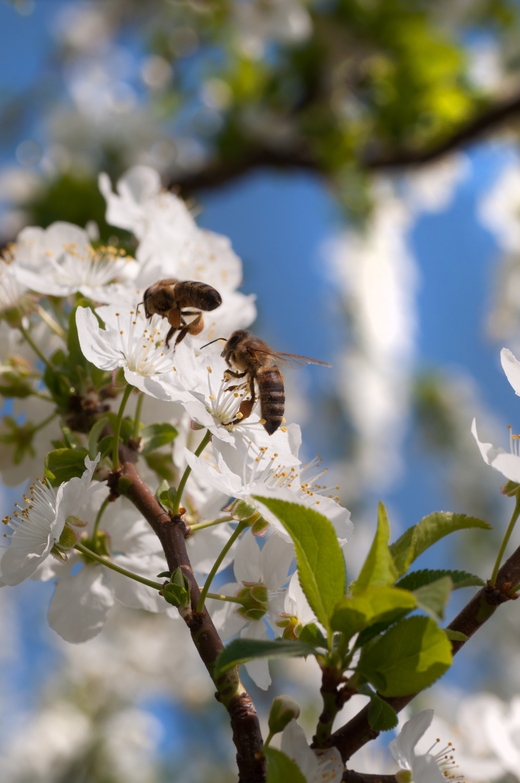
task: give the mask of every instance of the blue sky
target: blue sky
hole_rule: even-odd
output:
[[[324,268],[323,245],[340,227],[340,215],[332,197],[319,179],[306,173],[257,172],[214,192],[200,194],[202,225],[229,236],[244,265],[244,291],[257,293],[259,314],[256,330],[277,349],[333,361],[333,346],[339,342],[337,317],[332,303],[333,290]],[[410,243],[418,261],[421,283],[418,301],[419,321],[417,367],[441,366],[450,372],[459,367],[476,381],[483,404],[500,414],[500,418],[520,428],[520,406],[499,366],[499,346],[489,342],[484,325],[490,302],[492,282],[499,251],[490,233],[476,221],[475,205],[497,176],[510,154],[499,145],[477,145],[469,151],[471,166],[469,176],[459,185],[452,203],[444,213],[422,215],[411,232]],[[37,2],[32,16],[18,15],[9,4],[0,4],[0,28],[3,32],[0,53],[0,100],[27,88],[40,73],[54,44],[50,32],[54,13],[68,3],[48,0]],[[427,513],[445,505],[446,499],[438,496],[436,477],[429,474],[427,463],[417,461],[413,447],[407,442],[408,472],[387,497],[403,521],[410,525]],[[22,677],[39,675],[49,664],[45,653],[39,655],[36,670],[27,665]],[[24,587],[22,601],[27,612],[34,612],[34,584]],[[331,381],[322,369],[310,370],[316,388],[325,389]],[[29,622],[26,643],[47,651],[46,632],[35,640]],[[0,164],[15,162],[15,146],[0,150]],[[38,611],[42,611],[47,597],[35,599]],[[34,138],[39,132],[38,128],[32,130]],[[497,473],[497,491],[501,483]]]

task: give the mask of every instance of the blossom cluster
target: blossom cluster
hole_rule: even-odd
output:
[[[100,175],[100,188],[107,202],[107,221],[116,228],[131,231],[135,239],[133,256],[117,243],[102,247],[91,232],[64,222],[24,229],[0,262],[0,312],[2,380],[16,401],[16,417],[3,416],[0,439],[3,443],[2,478],[10,485],[32,480],[24,505],[6,519],[6,544],[0,560],[0,582],[12,586],[27,578],[57,581],[49,612],[49,624],[68,642],[85,642],[100,631],[115,600],[132,607],[178,614],[155,589],[106,567],[103,560],[150,581],[167,568],[159,541],[137,511],[124,499],[111,504],[106,482],[110,461],[99,425],[93,438],[96,422],[113,425],[116,415],[128,402],[140,471],[152,488],[168,475],[185,487],[178,499],[192,531],[187,543],[192,565],[199,578],[206,576],[243,515],[257,520],[221,560],[220,571],[233,563],[235,581],[218,589],[233,601],[209,599],[209,607],[223,639],[239,634],[257,639],[281,635],[314,617],[300,587],[294,565],[294,548],[288,533],[255,496],[275,497],[315,508],[330,519],[343,546],[351,530],[350,513],[338,503],[337,491],[319,483],[324,473],[316,462],[304,467],[300,459],[301,433],[297,424],[284,424],[271,436],[265,430],[258,401],[247,418],[241,412],[241,404],[252,395],[248,380],[231,382],[220,339],[250,325],[256,316],[254,297],[238,291],[242,281],[241,263],[225,237],[199,228],[184,201],[162,189],[157,171],[138,165],[124,175],[113,192],[108,176]],[[220,294],[222,305],[203,315],[203,329],[168,343],[169,321],[156,311],[147,318],[146,290],[161,280],[186,280],[211,286]],[[49,449],[52,455],[75,450],[80,468],[64,482],[48,460],[44,480],[36,479]],[[262,688],[268,687],[270,679],[266,661],[249,664],[250,674]],[[56,392],[52,384],[63,369],[72,388]],[[72,356],[72,335],[77,334],[74,359],[67,366],[67,352]],[[81,370],[70,368],[73,361],[83,362]]]

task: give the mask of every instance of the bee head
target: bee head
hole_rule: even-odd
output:
[[[234,331],[227,341],[223,351],[221,355],[225,356],[236,349],[242,340],[249,337],[250,333],[247,331],[242,329]]]

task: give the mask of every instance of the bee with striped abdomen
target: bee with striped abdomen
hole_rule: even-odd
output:
[[[221,354],[225,359],[229,369],[226,375],[239,379],[244,378],[249,388],[249,397],[240,404],[239,413],[236,419],[228,423],[235,424],[250,416],[256,401],[256,387],[257,387],[263,426],[271,436],[282,424],[285,406],[284,378],[277,364],[292,366],[307,364],[317,364],[330,367],[328,363],[303,356],[273,351],[266,343],[245,330],[237,330],[228,339]],[[231,390],[238,387],[230,387]]]
[[[203,330],[204,326],[202,311],[212,311],[222,304],[222,299],[218,291],[210,285],[197,281],[180,281],[176,279],[164,279],[148,287],[144,293],[143,300],[146,318],[151,318],[154,313],[167,318],[171,327],[166,337],[165,343],[167,347],[174,333],[180,331],[175,341],[175,346],[183,340],[187,334],[197,335]],[[195,316],[190,322],[185,319],[190,316]],[[195,308],[194,312],[185,308]]]

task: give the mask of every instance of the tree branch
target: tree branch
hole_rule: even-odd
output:
[[[500,605],[513,599],[508,594],[512,587],[520,583],[520,546],[515,551],[499,570],[496,587],[487,585],[480,590],[475,595],[447,627],[451,630],[462,633],[469,638],[475,634],[494,613]],[[331,744],[338,748],[345,762],[358,750],[369,741],[376,738],[379,733],[370,728],[368,720],[368,706],[366,706],[352,719],[332,735]],[[400,697],[383,697],[393,708],[396,712],[400,712],[417,694]],[[451,641],[454,655],[467,643],[463,641]]]
[[[364,168],[371,170],[406,167],[416,165],[426,164],[438,159],[449,153],[464,147],[471,142],[476,140],[486,133],[496,129],[520,112],[520,91],[512,96],[489,107],[474,116],[459,128],[450,136],[432,146],[421,149],[413,149],[390,152],[386,154],[367,155],[361,163]]]
[[[280,169],[304,169],[318,172],[319,168],[316,162],[310,155],[296,149],[281,151],[265,148],[253,148],[248,154],[231,161],[214,160],[198,172],[171,178],[164,186],[169,189],[178,190],[184,196],[206,189],[211,189],[225,184],[255,169],[269,167]]]
[[[359,163],[361,168],[370,171],[376,171],[424,165],[439,159],[448,154],[464,147],[488,133],[497,129],[520,112],[520,91],[510,97],[489,106],[474,116],[443,140],[427,147],[365,153],[361,155]],[[216,159],[198,172],[170,178],[166,183],[167,189],[177,189],[184,196],[206,189],[210,189],[221,186],[259,168],[298,169],[313,171],[325,177],[330,175],[330,171],[325,171],[318,161],[304,145],[295,143],[291,149],[282,150],[254,147],[238,159],[225,161]]]
[[[187,527],[182,514],[170,516],[160,504],[150,489],[140,476],[134,463],[135,455],[129,448],[120,447],[121,469],[116,473],[112,473],[108,481],[112,494],[120,494],[129,498],[149,523],[161,542],[170,572],[180,567],[189,583],[191,609],[180,613],[189,629],[194,643],[200,656],[217,688],[216,698],[224,705],[229,712],[234,742],[237,749],[237,763],[239,771],[239,783],[265,783],[265,759],[262,752],[263,744],[259,723],[254,704],[240,681],[236,667],[217,678],[213,674],[216,659],[224,646],[206,610],[196,612],[200,591],[192,570],[186,548]]]

